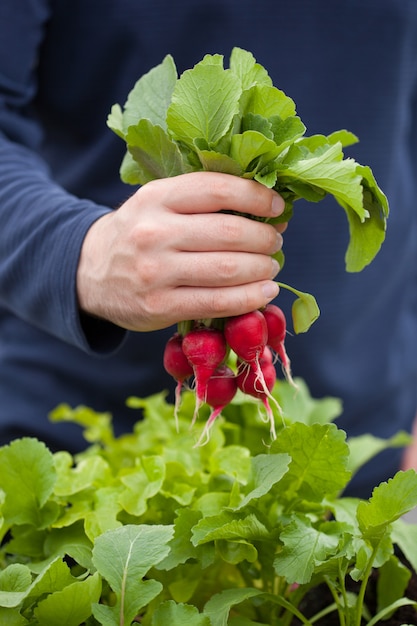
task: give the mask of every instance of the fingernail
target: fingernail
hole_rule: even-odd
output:
[[[278,295],[279,288],[277,284],[275,282],[271,281],[269,282],[264,284],[262,288],[264,296],[268,299],[272,299]]]
[[[271,211],[272,215],[277,216],[283,213],[284,208],[284,204],[283,200],[278,194],[274,193],[272,201]]]
[[[278,262],[276,259],[272,259],[272,278],[274,278],[278,273],[280,269],[280,267]]]
[[[283,243],[283,239],[282,235],[278,232],[277,232],[275,248],[274,247],[273,253],[275,253],[282,249]]]

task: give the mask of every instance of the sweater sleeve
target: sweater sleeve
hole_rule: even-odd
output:
[[[42,138],[42,127],[35,114],[37,61],[45,27],[49,16],[49,2],[42,0],[25,0],[19,12],[12,0],[2,0],[0,7],[0,303],[5,308],[30,324],[88,352],[106,353],[114,351],[123,340],[126,331],[109,323],[79,315],[76,293],[76,273],[81,246],[86,233],[92,223],[111,209],[68,193],[52,180],[47,164],[40,157],[38,153]]]

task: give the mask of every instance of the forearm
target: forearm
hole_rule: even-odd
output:
[[[83,323],[79,315],[76,288],[76,274],[80,250],[86,233],[95,220],[111,210],[86,200],[80,200],[68,193],[50,180],[46,166],[29,150],[0,137],[0,229],[1,235],[0,258],[0,300],[3,306],[29,323],[85,350],[94,349],[95,340],[88,337],[89,333],[95,334],[91,322]],[[112,349],[108,346],[100,349]]]

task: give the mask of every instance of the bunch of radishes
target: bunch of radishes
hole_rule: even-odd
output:
[[[278,403],[271,393],[276,380],[275,360],[279,358],[287,379],[292,382],[289,360],[285,349],[286,319],[282,309],[276,305],[270,303],[263,309],[221,320],[215,320],[213,324],[208,326],[202,322],[195,322],[183,333],[177,332],[168,340],[164,353],[164,368],[176,381],[175,415],[177,419],[183,386],[194,387],[196,399],[193,424],[203,403],[207,403],[212,410],[196,446],[209,440],[210,428],[225,406],[231,402],[238,389],[260,400],[265,408],[272,438],[276,438],[274,418],[270,403],[271,399],[280,410]],[[236,354],[236,370],[232,369],[229,358],[231,349]]]

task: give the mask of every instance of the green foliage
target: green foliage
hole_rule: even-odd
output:
[[[297,380],[297,392],[288,382],[278,381],[273,392],[283,411],[284,422],[272,443],[256,402],[240,393],[215,424],[209,443],[196,447],[207,407],[202,408],[198,423],[190,430],[194,401],[192,392],[185,392],[176,431],[173,406],[166,402],[163,392],[145,399],[129,398],[129,406],[143,409],[146,417],[136,423],[132,432],[115,438],[109,415],[96,413],[87,407],[58,406],[51,416],[53,420],[78,422],[90,445],[75,457],[64,451],[53,453],[42,443],[32,438],[18,439],[0,449],[0,621],[13,626],[43,624],[125,626],[139,619],[146,626],[179,625],[202,626],[251,625],[287,626],[295,614],[305,624],[313,624],[314,616],[303,616],[299,604],[308,590],[324,581],[331,589],[334,601],[328,608],[343,626],[357,626],[363,613],[371,626],[403,605],[413,603],[404,595],[410,573],[398,560],[394,547],[402,549],[413,568],[417,568],[417,526],[404,522],[401,517],[417,505],[417,477],[414,471],[401,472],[375,488],[369,501],[342,496],[351,477],[364,462],[384,448],[409,443],[405,433],[385,442],[369,436],[352,440],[353,457],[345,433],[333,423],[342,409],[336,398],[312,399],[303,380]],[[380,569],[378,613],[370,617],[366,607],[366,588],[372,569]],[[358,594],[347,590],[349,577],[360,582]]]
[[[292,215],[294,202],[300,198],[316,203],[330,193],[345,211],[349,226],[350,239],[345,258],[347,270],[353,272],[361,270],[373,260],[385,238],[386,220],[389,211],[387,199],[378,186],[370,168],[358,164],[353,158],[344,158],[343,148],[356,143],[357,139],[350,131],[340,130],[328,135],[305,136],[306,128],[296,113],[295,103],[283,92],[274,86],[267,72],[248,51],[235,47],[232,51],[228,68],[224,68],[222,55],[207,55],[191,69],[178,76],[173,58],[169,55],[157,66],[139,79],[129,95],[123,109],[118,105],[113,106],[107,120],[108,126],[125,141],[127,151],[120,170],[122,181],[131,184],[144,184],[156,178],[172,176],[192,171],[216,171],[253,179],[278,191],[286,201],[286,211],[279,221],[288,221]]]

